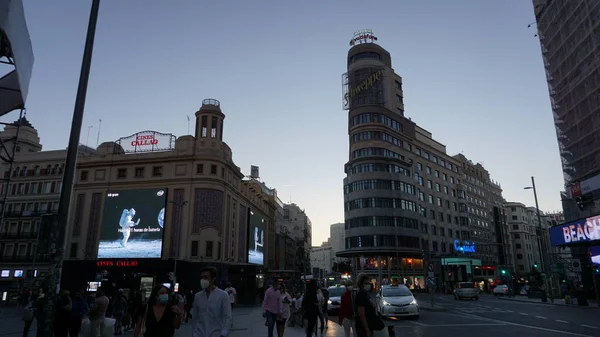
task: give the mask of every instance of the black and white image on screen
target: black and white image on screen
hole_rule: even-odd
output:
[[[249,215],[248,250],[248,263],[252,264],[263,265],[264,263],[264,234],[265,222],[264,218],[257,214],[252,211],[249,211]]]

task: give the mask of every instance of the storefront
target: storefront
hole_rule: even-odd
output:
[[[103,259],[91,261],[92,260],[65,261],[63,267],[63,276],[61,280],[61,289],[92,291],[101,286],[109,295],[120,289],[135,290],[146,290],[158,284],[163,284],[167,283],[175,286],[175,290],[184,292],[191,290],[195,292],[200,290],[201,271],[204,267],[211,266],[217,268],[217,285],[223,289],[228,281],[238,290],[238,303],[245,304],[256,304],[257,293],[257,275],[259,267],[252,265],[232,265],[219,263],[196,262],[155,259]]]

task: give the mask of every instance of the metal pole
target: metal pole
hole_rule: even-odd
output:
[[[54,311],[61,277],[63,258],[64,240],[66,232],[71,191],[75,175],[80,136],[85,105],[89,76],[91,65],[96,27],[99,9],[100,0],[93,0],[91,8],[79,82],[74,109],[68,148],[67,152],[58,213],[57,217],[52,222],[54,234],[50,238],[50,246],[52,250],[49,273],[45,281],[44,315],[39,318],[37,336],[42,337],[53,337]]]
[[[532,188],[534,193],[534,197],[536,206],[539,233],[538,238],[538,245],[540,257],[540,263],[541,271],[543,274],[546,270],[546,267],[544,261],[542,242],[542,235],[543,229],[541,219],[540,210],[538,202],[535,180],[533,176],[531,177],[532,183]]]

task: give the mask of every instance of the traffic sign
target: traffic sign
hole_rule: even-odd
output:
[[[428,271],[431,272],[435,271],[434,270],[434,265],[433,263],[429,263],[428,267]]]

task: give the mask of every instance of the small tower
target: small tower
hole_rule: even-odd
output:
[[[223,125],[225,116],[220,109],[220,102],[215,99],[203,99],[201,109],[195,113],[196,119],[196,123],[195,136],[196,140],[207,139],[223,141]]]

